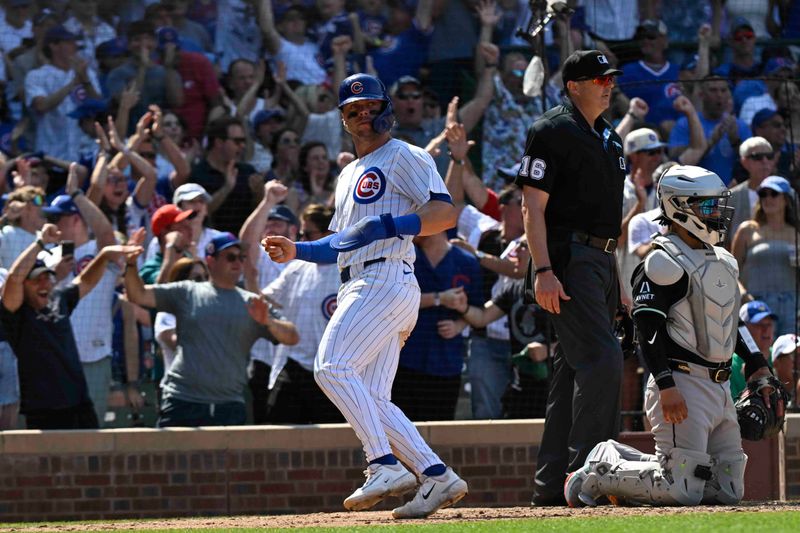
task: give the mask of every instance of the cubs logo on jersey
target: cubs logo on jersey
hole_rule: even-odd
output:
[[[88,255],[81,258],[75,263],[74,272],[76,276],[80,274],[88,265],[94,258],[94,255]]]
[[[330,320],[337,307],[337,294],[334,293],[325,297],[322,303],[321,307],[322,313],[326,320]]]
[[[356,181],[356,184],[353,191],[353,197],[354,201],[360,204],[367,204],[375,202],[382,197],[386,189],[386,178],[382,171],[377,167],[370,167],[363,172]]]

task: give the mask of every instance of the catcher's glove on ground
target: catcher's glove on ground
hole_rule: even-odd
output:
[[[755,441],[770,437],[781,431],[785,417],[785,406],[789,400],[789,395],[779,380],[773,376],[767,376],[747,383],[747,387],[741,394],[735,405],[742,438]],[[767,387],[771,387],[772,391],[769,395],[769,406],[767,406],[760,392]]]

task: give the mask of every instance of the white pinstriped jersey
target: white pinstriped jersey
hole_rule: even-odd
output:
[[[291,264],[291,262],[284,264],[277,263],[270,260],[268,254],[259,246],[260,254],[257,265],[258,271],[258,287],[264,288],[278,277],[283,270]],[[256,340],[251,349],[251,359],[257,360],[271,366],[275,358],[275,354],[276,346],[271,342],[265,339],[260,338]]]
[[[72,327],[80,358],[82,363],[95,362],[112,355],[113,320],[111,311],[116,283],[122,269],[115,262],[109,262],[102,278],[90,292],[82,298],[70,317]],[[71,283],[75,278],[98,254],[98,247],[95,239],[75,248],[75,268],[59,284]],[[61,246],[52,249],[52,255],[45,258],[49,266],[54,267],[61,259]]]
[[[335,233],[355,224],[364,217],[388,213],[396,217],[412,213],[431,199],[431,193],[450,196],[431,156],[421,148],[417,147],[396,139],[390,139],[387,143],[362,158],[356,159],[344,168],[339,177],[336,190],[336,210],[329,227]],[[382,258],[403,260],[410,265],[414,264],[415,254],[411,237],[380,240],[351,252],[340,253],[338,257],[339,269],[374,259]]]
[[[292,359],[308,371],[312,371],[317,350],[324,331],[337,305],[337,295],[340,285],[340,275],[335,265],[319,265],[302,261],[293,261],[288,264],[281,274],[264,289],[263,293],[282,306],[279,312],[289,321],[302,327],[299,344],[291,346],[280,344],[275,347],[275,356],[272,366],[270,381],[270,389],[288,359]]]

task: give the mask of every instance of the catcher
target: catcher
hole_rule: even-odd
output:
[[[570,506],[595,505],[606,498],[614,504],[661,505],[736,504],[743,498],[746,457],[743,451],[737,413],[729,394],[730,361],[734,350],[743,357],[748,384],[746,410],[742,412],[751,436],[758,437],[781,430],[786,393],[773,375],[745,327],[737,327],[740,301],[737,263],[731,254],[717,245],[724,239],[732,209],[726,206],[730,193],[716,174],[695,166],[673,166],[663,176],[657,188],[661,212],[658,222],[669,227],[669,234],[655,238],[652,249],[633,273],[633,315],[642,352],[651,372],[645,398],[645,409],[652,426],[656,455],[649,455],[611,440],[599,443],[590,453],[584,467],[570,474],[565,483],[565,498]]]

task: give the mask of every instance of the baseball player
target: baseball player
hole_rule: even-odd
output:
[[[717,175],[698,166],[674,166],[665,173],[658,186],[662,224],[669,226],[668,234],[654,238],[653,249],[633,272],[633,317],[637,327],[643,355],[651,371],[644,403],[655,440],[656,455],[649,455],[611,440],[599,443],[590,453],[583,467],[567,476],[564,494],[569,506],[595,505],[603,495],[616,504],[621,500],[635,504],[663,505],[736,504],[743,498],[746,456],[743,452],[739,425],[729,389],[730,362],[734,349],[745,361],[745,375],[750,382],[771,375],[765,360],[745,327],[737,327],[739,302],[738,267],[732,255],[720,246],[730,221],[729,191]]]
[[[318,263],[338,263],[342,284],[338,293],[338,306],[325,329],[314,363],[315,381],[348,420],[362,443],[367,459],[366,482],[343,502],[348,510],[367,510],[387,496],[403,494],[416,487],[418,475],[421,485],[413,500],[393,511],[394,518],[421,518],[460,500],[467,492],[467,484],[433,452],[407,417],[391,401],[391,388],[398,364],[400,348],[416,324],[421,294],[413,272],[415,256],[411,236],[435,234],[455,226],[457,214],[432,158],[424,150],[392,138],[389,132],[394,119],[392,104],[380,79],[359,73],[344,79],[339,88],[339,102],[344,128],[352,136],[357,157],[341,171],[335,193],[335,213],[329,229],[336,234],[311,242],[295,243],[284,237],[270,235],[261,243],[274,261],[285,262],[295,258]],[[398,462],[398,458],[414,470],[414,475]]]

